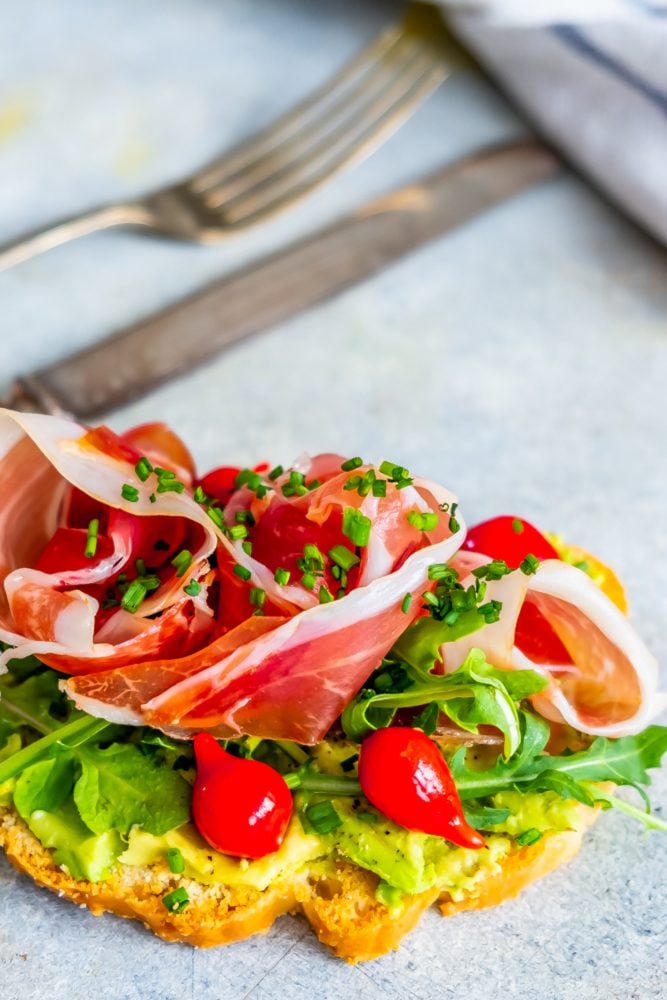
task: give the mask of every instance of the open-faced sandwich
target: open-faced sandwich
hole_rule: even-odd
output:
[[[574,854],[599,810],[616,807],[650,828],[667,830],[667,824],[617,792],[618,786],[641,788],[667,748],[667,728],[649,724],[665,703],[656,693],[657,665],[626,619],[623,591],[613,573],[600,562],[516,517],[499,517],[467,530],[456,500],[447,490],[388,460],[376,465],[331,454],[300,458],[291,468],[217,469],[198,479],[186,447],[164,425],[146,425],[119,436],[106,428],[87,429],[65,419],[1,411],[0,427],[0,841],[12,863],[39,883],[93,910],[137,918],[166,939],[213,946],[263,931],[283,912],[304,913],[323,942],[351,961],[374,957],[394,947],[434,901],[445,914],[499,903]]]

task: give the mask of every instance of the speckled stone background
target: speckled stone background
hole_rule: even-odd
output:
[[[145,419],[166,418],[192,443],[200,465],[289,459],[305,448],[391,457],[456,489],[468,520],[513,510],[590,548],[617,566],[629,585],[635,622],[656,654],[666,659],[667,534],[665,530],[667,335],[667,255],[570,175],[510,202],[397,264],[378,278],[236,349],[208,366],[109,418],[119,429]],[[446,921],[430,913],[397,954],[354,969],[330,958],[301,921],[282,919],[267,937],[208,952],[160,943],[137,925],[109,917],[97,919],[35,888],[0,860],[0,994],[4,1000],[300,1000],[475,998],[479,1000],[644,1000],[667,996],[667,836],[645,833],[618,815],[604,815],[575,861],[500,909]],[[0,241],[52,217],[176,178],[269,119],[333,70],[398,9],[395,3],[288,0],[82,0],[1,0],[0,22]],[[97,236],[0,275],[0,376],[3,381],[89,343],[375,194],[480,144],[520,134],[523,128],[489,85],[470,76],[449,81],[402,132],[365,164],[341,177],[287,217],[214,249],[190,248],[118,232]],[[654,778],[654,804],[667,807],[665,773]]]

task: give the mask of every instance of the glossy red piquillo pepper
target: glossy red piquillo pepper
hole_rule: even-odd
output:
[[[376,731],[365,739],[360,750],[358,773],[362,791],[371,804],[396,823],[409,829],[442,837],[458,846],[476,849],[485,846],[484,838],[467,823],[452,775],[437,746],[423,731],[407,727],[388,727]]]
[[[283,778],[277,771],[262,762],[236,757],[223,750],[211,734],[201,733],[193,739],[197,768],[192,803],[193,819],[201,835],[214,849],[232,856],[257,859],[276,851],[282,843],[293,809],[292,795]]]

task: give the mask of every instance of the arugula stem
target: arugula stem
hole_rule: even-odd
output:
[[[294,772],[284,777],[289,788],[302,790],[317,794],[357,796],[361,794],[361,787],[357,779],[319,773],[304,773]]]
[[[17,775],[41,757],[43,753],[53,745],[60,743],[66,747],[72,748],[95,737],[112,725],[106,721],[85,715],[48,733],[38,740],[26,746],[0,764],[0,785]]]
[[[589,790],[592,796],[597,801],[603,801],[615,809],[628,815],[642,823],[646,829],[655,829],[667,832],[667,822],[654,814],[638,808],[632,805],[623,799],[613,796],[593,785],[589,785]]]

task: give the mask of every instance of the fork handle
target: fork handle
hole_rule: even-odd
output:
[[[46,227],[34,230],[0,247],[0,271],[4,270],[56,247],[101,230],[123,225],[150,225],[150,217],[145,207],[139,203],[122,203],[99,207],[83,213],[64,218]]]

